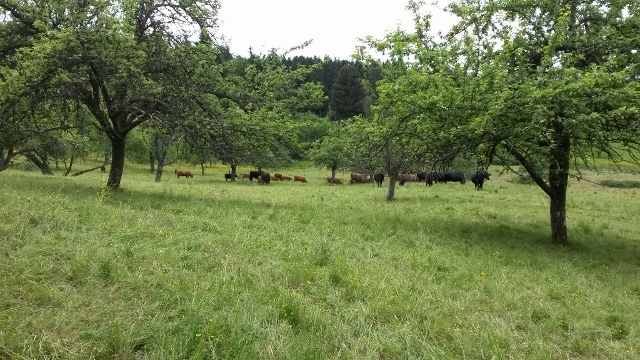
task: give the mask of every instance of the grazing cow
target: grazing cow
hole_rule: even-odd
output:
[[[249,176],[249,180],[252,181],[255,177],[256,179],[263,173],[260,171],[250,171]]]
[[[232,178],[232,174],[224,174],[225,180],[226,181],[231,180]],[[233,176],[236,178],[239,176],[235,175]]]
[[[178,178],[182,176],[189,178],[193,178],[193,175],[191,171],[187,170],[179,169],[175,169],[174,173],[177,175],[177,179]]]
[[[106,168],[104,165],[100,167],[100,168],[103,173],[106,172]]]
[[[337,178],[334,178],[333,181],[334,184],[342,184],[342,183],[341,179]],[[329,176],[326,178],[328,183],[331,183],[331,176]]]
[[[410,182],[414,180],[413,179],[412,175],[408,174],[398,174],[396,178],[397,181],[399,181],[399,185],[402,186],[408,181]]]
[[[271,177],[270,180],[273,181],[281,181],[281,179],[277,177],[275,175]]]
[[[460,182],[460,184],[465,184],[466,181],[463,173],[461,172],[445,172],[442,177],[442,182],[446,183],[450,181],[453,182]]]
[[[418,181],[422,182],[427,180],[428,173],[426,172],[419,172],[416,174]]]
[[[266,184],[266,185],[270,184],[271,178],[270,173],[266,172],[261,172],[261,174],[257,177],[258,181],[258,184]]]
[[[298,175],[294,175],[294,182],[298,181],[302,182],[307,183],[307,181],[306,177]]]
[[[376,172],[374,175],[374,180],[378,186],[379,187],[381,187],[384,181],[384,173],[380,172]]]
[[[241,177],[241,179],[248,179],[250,178],[250,174],[248,173],[243,173]]]
[[[282,176],[282,179],[280,180],[284,180],[291,181],[292,179],[292,178],[288,176]]]
[[[475,185],[475,189],[479,191],[483,189],[483,184],[485,179],[490,181],[490,174],[486,171],[479,171],[481,172],[476,172],[471,175],[471,180],[474,185]]]
[[[282,180],[283,176],[283,175],[279,173],[275,173],[273,176],[274,179]]]

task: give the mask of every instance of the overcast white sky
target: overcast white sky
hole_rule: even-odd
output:
[[[272,48],[283,50],[299,45],[308,40],[314,40],[307,48],[289,54],[289,56],[317,56],[321,58],[327,55],[332,58],[349,59],[358,44],[357,39],[370,35],[381,39],[385,33],[396,28],[412,29],[412,14],[405,8],[408,1],[402,0],[260,0],[220,0],[221,6],[218,19],[220,23],[218,35],[222,35],[230,41],[231,52],[238,55],[247,56],[250,46],[254,54],[265,53]],[[425,9],[433,14],[432,29],[445,31],[449,29],[454,22],[453,18],[432,5],[426,5]],[[440,4],[447,4],[447,0],[441,0]]]

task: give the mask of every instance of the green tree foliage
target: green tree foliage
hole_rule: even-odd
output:
[[[640,90],[637,76],[640,41],[638,36],[639,6],[632,1],[590,2],[556,2],[492,1],[456,1],[448,8],[461,19],[447,38],[437,41],[425,35],[430,18],[416,16],[416,30],[413,34],[400,31],[388,35],[385,40],[374,44],[373,48],[387,51],[393,57],[407,61],[409,70],[395,81],[393,116],[404,114],[423,115],[424,124],[431,136],[424,138],[435,150],[432,156],[445,158],[464,153],[476,153],[479,167],[486,167],[494,157],[516,159],[539,187],[550,197],[551,238],[555,243],[566,245],[568,241],[566,218],[567,187],[572,163],[594,164],[594,150],[607,154],[612,162],[621,160],[624,151],[634,156],[640,149]],[[380,106],[385,104],[386,90],[380,89]],[[419,3],[411,3],[412,9],[418,14]]]
[[[188,108],[201,105],[194,91],[211,93],[215,91],[211,85],[217,78],[209,74],[204,84],[197,71],[201,63],[193,65],[194,51],[200,50],[186,40],[189,34],[187,29],[205,32],[213,28],[218,7],[217,1],[209,0],[197,3],[189,0],[114,2],[96,0],[74,3],[47,0],[35,3],[0,1],[0,7],[6,14],[0,30],[4,48],[17,50],[4,52],[1,103],[2,118],[23,121],[31,110],[45,104],[58,107],[64,101],[81,104],[93,115],[93,124],[104,132],[111,142],[113,156],[107,186],[113,188],[120,186],[124,163],[126,135],[134,128],[148,120],[161,117],[178,118]]]
[[[460,1],[451,5],[451,10],[463,19],[454,31],[465,35],[471,45],[463,49],[463,53],[469,60],[482,58],[484,65],[474,77],[483,79],[490,96],[485,114],[466,124],[482,134],[482,142],[495,152],[508,154],[517,159],[534,181],[550,197],[551,236],[555,243],[566,245],[568,241],[566,218],[567,187],[572,163],[593,164],[595,149],[605,152],[613,162],[622,160],[622,150],[631,154],[638,153],[640,141],[640,87],[636,77],[638,64],[640,6],[631,1],[582,2],[570,1],[560,3],[549,1],[536,3],[505,1],[472,2]],[[543,171],[536,164],[543,158],[547,164]]]
[[[349,168],[351,164],[352,158],[351,159],[353,144],[351,143],[352,137],[348,127],[342,124],[334,123],[329,133],[321,140],[315,143],[309,153],[309,157],[318,168],[325,168],[331,171],[331,184],[334,183],[336,172],[341,170],[345,170]]]
[[[200,133],[207,137],[211,150],[218,158],[231,167],[232,175],[239,164],[250,164],[258,168],[283,166],[289,163],[292,152],[299,153],[298,139],[293,131],[297,114],[309,108],[320,106],[324,100],[321,84],[305,82],[305,77],[319,65],[299,66],[294,69],[287,68],[284,64],[282,56],[274,52],[264,55],[253,55],[250,59],[237,58],[225,64],[229,92],[234,102],[223,102],[217,111],[211,113],[206,131]]]
[[[346,65],[341,68],[334,82],[331,93],[331,111],[330,118],[333,120],[342,120],[363,114],[363,107],[365,96],[365,92],[363,84],[363,80],[360,74],[354,66]]]

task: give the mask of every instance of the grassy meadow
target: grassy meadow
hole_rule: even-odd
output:
[[[225,167],[207,169],[205,176],[194,166],[194,179],[175,178],[170,167],[159,184],[144,166],[127,165],[120,191],[106,191],[107,173],[93,172],[78,177],[48,176],[12,168],[0,174],[0,359],[506,359],[640,359],[640,189],[611,188],[598,185],[601,180],[640,180],[637,173],[585,175],[585,180],[571,182],[567,213],[571,246],[563,249],[550,244],[548,199],[538,187],[510,182],[507,175],[492,177],[478,193],[471,183],[425,186],[414,182],[396,190],[396,201],[385,202],[386,185],[327,185],[327,171],[303,167],[279,171],[286,175],[306,175],[310,183],[274,182],[267,186],[239,179],[234,183],[224,181]]]

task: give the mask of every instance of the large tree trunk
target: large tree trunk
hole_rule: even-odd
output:
[[[47,160],[46,156],[41,156],[41,157],[36,153],[30,152],[25,154],[25,156],[29,162],[33,163],[35,165],[41,170],[42,174],[47,175],[53,175],[53,173],[51,169]]]
[[[393,200],[395,193],[395,184],[396,186],[397,173],[395,174],[390,174],[389,177],[389,184],[387,193],[386,198],[387,202]]]
[[[205,174],[205,170],[204,161],[201,161],[201,173],[204,177]]]
[[[231,181],[234,182],[236,177],[237,169],[237,164],[232,164],[230,165],[231,169]]]
[[[329,185],[334,185],[335,182],[336,168],[332,168],[331,171],[331,184]]]
[[[551,231],[552,241],[557,244],[564,246],[568,245],[568,234],[566,220],[566,202],[570,163],[570,140],[568,135],[564,130],[563,124],[556,124],[555,129],[555,146],[550,149],[549,181],[550,211]]]
[[[120,137],[110,137],[112,152],[112,160],[110,168],[109,176],[107,184],[107,187],[113,189],[118,189],[120,186],[121,180],[123,173],[124,164],[125,160],[125,134]]]

